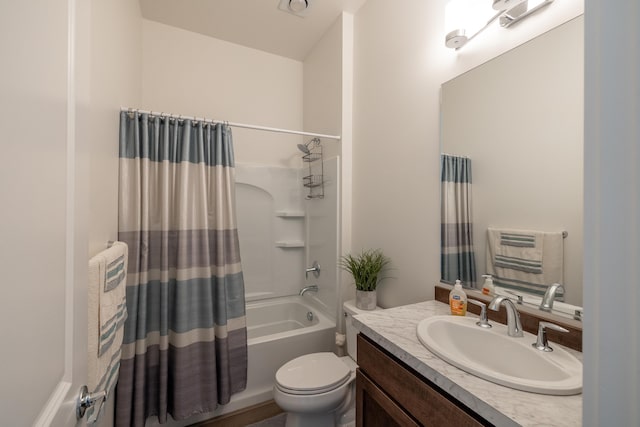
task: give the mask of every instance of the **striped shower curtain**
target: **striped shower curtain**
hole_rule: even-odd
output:
[[[473,248],[473,232],[471,194],[471,159],[464,157],[442,154],[441,160],[441,280],[446,283],[454,283],[458,278],[466,286],[476,287],[476,273],[475,256]]]
[[[160,423],[166,422],[168,413],[177,420],[214,410],[218,404],[228,404],[231,394],[245,389],[247,376],[247,342],[243,277],[241,267],[235,216],[234,163],[231,133],[227,126],[202,123],[198,121],[172,119],[122,111],[120,118],[119,239],[129,246],[129,272],[127,280],[127,318],[116,400],[116,426],[143,426],[148,417],[157,415]]]

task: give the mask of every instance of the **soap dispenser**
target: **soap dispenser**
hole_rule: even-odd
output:
[[[493,296],[495,293],[495,287],[493,283],[493,280],[491,275],[482,275],[485,279],[484,283],[482,287],[482,292],[484,295]]]
[[[465,316],[467,309],[467,298],[466,294],[462,288],[461,280],[456,280],[454,287],[451,291],[449,295],[449,301],[451,313],[452,315]]]

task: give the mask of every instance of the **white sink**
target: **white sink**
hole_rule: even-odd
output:
[[[569,395],[580,394],[582,390],[582,363],[570,353],[551,342],[554,352],[541,352],[530,345],[536,341],[536,336],[525,332],[523,337],[508,337],[506,326],[492,321],[493,328],[489,329],[480,328],[476,324],[477,318],[447,315],[430,317],[420,322],[417,327],[417,337],[426,348],[445,361],[467,372],[489,381],[519,390],[552,395]]]

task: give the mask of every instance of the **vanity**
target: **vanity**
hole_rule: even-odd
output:
[[[503,386],[482,379],[455,367],[430,352],[419,340],[416,333],[417,325],[423,320],[430,317],[449,314],[449,306],[439,301],[428,301],[354,316],[354,324],[358,331],[358,368],[356,384],[358,426],[415,426],[422,425],[445,426],[481,426],[485,425],[508,426],[582,426],[582,395],[556,396],[526,392]],[[581,353],[573,349],[562,347],[578,359],[582,359]],[[476,316],[470,312],[466,316]],[[555,347],[560,345],[552,341]]]

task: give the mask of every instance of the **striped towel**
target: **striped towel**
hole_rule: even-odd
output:
[[[518,232],[503,230],[498,231],[494,230],[491,234],[495,246],[493,260],[494,266],[509,269],[521,271],[534,274],[542,274],[543,270],[543,251],[544,245],[542,232]]]
[[[109,350],[116,340],[118,336],[122,339],[123,327],[127,316],[126,305],[126,273],[127,261],[126,263],[127,248],[126,244],[118,242],[117,246],[114,244],[115,249],[106,251],[104,256],[106,266],[105,270],[104,289],[100,295],[99,318],[100,333],[99,338],[98,357],[103,356]],[[115,345],[121,346],[121,341]]]
[[[128,248],[126,244],[121,242],[115,242],[111,247],[95,256],[89,261],[89,304],[88,369],[89,373],[88,388],[93,392],[105,391],[109,394],[118,377],[121,353],[121,348],[124,336],[124,323],[127,317],[126,300],[126,280],[128,256]],[[100,411],[93,414],[95,408],[90,408],[88,412],[89,420],[96,421]]]
[[[543,296],[548,286],[554,283],[564,283],[563,276],[563,239],[562,232],[545,232],[488,228],[487,233],[486,262],[486,272],[494,277],[494,284],[520,292],[526,292]],[[563,300],[560,295],[558,301]]]

